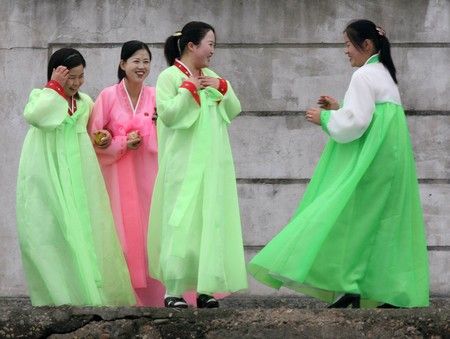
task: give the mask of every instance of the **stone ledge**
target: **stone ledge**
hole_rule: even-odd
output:
[[[32,307],[27,298],[0,298],[0,337],[67,338],[79,337],[102,338],[249,338],[274,338],[317,337],[325,338],[374,337],[446,337],[450,335],[449,319],[450,303],[448,298],[433,298],[431,307],[416,309],[329,310],[324,308],[325,304],[303,297],[285,297],[281,298],[261,297],[230,297],[222,302],[222,308],[214,310],[199,310],[195,309],[179,310],[128,307],[110,308],[75,307],[64,306],[58,307]]]

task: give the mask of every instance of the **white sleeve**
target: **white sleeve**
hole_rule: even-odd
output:
[[[336,141],[340,143],[347,143],[355,140],[361,137],[368,127],[372,119],[373,113],[375,109],[375,96],[374,89],[366,75],[360,72],[356,71],[353,75],[348,89],[345,95],[343,106],[339,109],[331,112],[329,120],[326,127],[331,137]]]

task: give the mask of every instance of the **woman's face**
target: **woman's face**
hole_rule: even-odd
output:
[[[353,44],[348,37],[347,33],[344,32],[345,54],[349,57],[349,61],[352,67],[362,67],[372,54],[372,45],[370,40],[366,40],[363,44],[361,49],[356,48]]]
[[[80,65],[69,69],[69,74],[68,79],[65,84],[64,87],[65,94],[69,97],[70,97],[76,94],[81,86],[83,85],[84,81],[84,69],[83,65]]]
[[[209,30],[206,34],[204,38],[202,39],[198,45],[193,45],[193,53],[195,61],[197,67],[200,68],[208,67],[211,59],[215,51],[215,36],[213,31]]]
[[[150,56],[146,49],[141,49],[137,51],[130,57],[125,61],[121,59],[120,65],[121,69],[125,72],[127,81],[138,83],[143,83],[149,74],[150,70]]]

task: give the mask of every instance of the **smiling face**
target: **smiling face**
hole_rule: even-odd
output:
[[[363,66],[370,56],[374,54],[374,49],[372,41],[368,39],[365,40],[360,48],[357,48],[350,40],[347,34],[344,31],[345,54],[349,57],[349,61],[352,67],[359,67]]]
[[[76,94],[81,86],[83,85],[84,81],[84,69],[83,65],[80,65],[69,69],[69,75],[68,79],[65,84],[64,87],[65,94],[69,97],[70,97]]]
[[[213,31],[209,30],[204,37],[197,46],[192,43],[191,48],[195,63],[198,68],[208,67],[211,59],[215,51],[215,35]]]
[[[120,65],[121,69],[125,72],[127,81],[138,83],[143,83],[149,74],[150,70],[150,56],[146,49],[141,49],[136,51],[133,55],[126,60],[121,60]]]

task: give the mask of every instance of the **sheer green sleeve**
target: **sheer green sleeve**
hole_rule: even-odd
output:
[[[69,117],[68,113],[68,103],[62,96],[52,89],[48,88],[42,89],[34,89],[31,93],[27,104],[24,110],[24,117],[28,123],[37,128],[48,130],[54,129],[61,125],[66,118]]]

